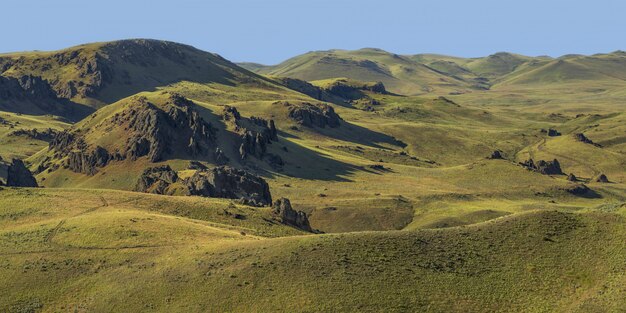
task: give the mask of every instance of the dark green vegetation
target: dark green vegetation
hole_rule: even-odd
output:
[[[446,312],[618,312],[626,306],[626,119],[624,102],[626,55],[620,52],[590,56],[529,57],[506,53],[471,59],[434,55],[400,56],[376,49],[308,53],[275,66],[245,63],[247,70],[216,55],[175,43],[150,40],[130,40],[84,45],[60,51],[0,55],[0,158],[23,158],[42,188],[0,187],[0,312],[102,311],[219,312],[265,311]],[[289,198],[295,212],[262,206],[268,200],[262,180],[268,183],[272,199]]]

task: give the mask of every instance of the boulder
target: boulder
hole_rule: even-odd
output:
[[[606,175],[604,174],[598,174],[594,179],[595,182],[605,183],[609,183],[609,181]]]
[[[295,227],[308,232],[313,232],[308,219],[307,215],[303,212],[294,210],[291,205],[290,200],[286,198],[281,198],[276,200],[273,206],[272,210],[272,214],[274,218],[280,221],[281,223]]]
[[[547,135],[551,137],[558,136],[562,135],[561,134],[561,133],[554,129],[551,128],[547,130]]]
[[[598,193],[594,191],[587,186],[583,184],[576,184],[572,186],[570,186],[565,188],[565,191],[571,194],[579,197],[588,198],[597,198],[601,197]]]
[[[572,173],[570,173],[567,178],[568,181],[575,182],[578,180],[576,176]]]
[[[490,156],[487,157],[487,159],[504,159],[504,158],[501,151],[500,150],[496,150],[492,152]]]
[[[12,159],[11,163],[0,160],[0,186],[27,187],[39,187],[35,179],[32,174],[26,167],[22,161],[18,159]]]

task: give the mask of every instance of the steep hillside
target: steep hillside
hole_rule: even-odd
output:
[[[27,75],[37,82],[39,93],[53,93],[59,98],[96,108],[116,101],[141,91],[152,91],[159,87],[182,81],[234,85],[245,82],[263,81],[262,79],[239,67],[217,55],[199,50],[187,45],[164,41],[136,39],[83,45],[58,51],[17,53],[5,54],[0,55],[0,70],[4,81],[11,78],[22,79]],[[19,111],[19,107],[11,110]]]

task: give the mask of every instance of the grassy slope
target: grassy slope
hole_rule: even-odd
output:
[[[44,131],[49,128],[56,130],[61,130],[70,126],[66,121],[54,116],[37,116],[18,114],[7,112],[0,112],[0,118],[7,123],[0,123],[0,157],[7,159],[15,157],[22,159],[32,155],[48,146],[47,142],[24,136],[14,136],[12,133],[19,130],[25,130],[36,129],[40,131]]]
[[[293,229],[277,226],[265,227],[265,222],[257,218],[258,209],[237,208],[251,218],[241,221],[219,215],[219,208],[227,205],[226,201],[144,195],[112,191],[50,190],[2,190],[1,205],[12,209],[3,211],[0,241],[0,282],[7,290],[0,297],[0,309],[10,312],[33,309],[45,312],[59,311],[175,311],[198,312],[213,310],[228,312],[285,311],[404,311],[408,310],[461,312],[481,310],[518,312],[618,310],[624,306],[625,258],[623,246],[626,241],[624,207],[617,206],[578,214],[549,211],[532,211],[466,227],[417,231],[356,233],[270,238],[266,236],[295,234]]]

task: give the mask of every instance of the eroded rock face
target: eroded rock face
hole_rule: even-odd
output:
[[[220,166],[207,171],[198,171],[191,177],[185,181],[189,195],[193,195],[209,197],[236,199],[240,200],[244,204],[256,206],[264,206],[271,205],[272,201],[269,186],[266,181],[259,177],[245,171],[226,166]]]
[[[45,141],[50,142],[60,133],[57,131],[49,128],[44,130],[32,129],[27,129],[29,130],[23,129],[17,130],[10,133],[9,136],[14,136],[18,137],[21,136],[27,137],[33,139]]]
[[[552,161],[539,160],[536,164],[531,158],[525,162],[519,164],[531,170],[533,170],[542,174],[549,175],[556,175],[563,174],[559,162],[556,158]]]
[[[304,230],[304,231],[313,232],[308,219],[306,213],[299,211],[294,210],[291,205],[290,200],[286,198],[281,198],[276,200],[273,206],[272,211],[272,215],[282,223],[288,225]]]
[[[202,168],[189,178],[182,180],[177,176],[176,172],[167,166],[152,167],[145,170],[136,184],[135,191],[159,194],[172,194],[173,190],[170,187],[175,183],[179,183],[180,188],[184,189],[187,195],[194,196],[235,199],[246,205],[257,206],[265,206],[273,204],[268,184],[264,179],[245,171],[226,166],[221,166],[210,169]]]
[[[224,120],[233,124],[237,133],[241,134],[241,141],[239,145],[239,154],[241,159],[244,160],[251,156],[262,159],[266,156],[267,146],[273,142],[278,141],[278,132],[274,120],[268,120],[257,117],[243,118],[235,107],[225,106],[222,115]]]
[[[134,160],[140,157],[147,156],[153,163],[164,159],[165,154],[173,152],[170,148],[175,141],[186,143],[186,152],[192,156],[213,153],[216,146],[216,130],[193,109],[193,102],[179,95],[174,94],[170,97],[166,111],[150,103],[144,98],[138,99],[140,105],[136,108],[132,108],[114,116],[113,122],[120,126],[125,126],[134,134],[127,141],[126,149],[123,153],[125,157]]]
[[[35,179],[32,174],[26,167],[22,161],[18,159],[12,159],[11,162],[5,162],[0,157],[0,186],[28,187],[39,187]]]
[[[122,111],[106,119],[97,126],[105,132],[113,128],[124,129],[128,136],[122,148],[114,151],[107,151],[104,147],[90,145],[85,142],[85,135],[77,131],[65,131],[57,134],[50,142],[49,149],[54,151],[54,158],[59,159],[65,159],[64,167],[78,173],[94,175],[98,168],[105,166],[112,160],[137,159],[145,156],[152,162],[158,162],[169,156],[182,154],[186,157],[205,157],[219,164],[228,163],[228,159],[217,146],[216,130],[209,123],[205,121],[193,107],[193,102],[177,94],[171,94],[165,105],[158,106],[150,102],[144,97],[137,97]]]
[[[288,116],[299,124],[309,127],[318,127],[322,128],[329,127],[334,128],[340,126],[341,119],[330,105],[318,103],[319,104],[304,103],[300,105],[296,105],[286,102],[282,104],[287,106],[289,111]]]
[[[134,190],[140,192],[150,193],[157,194],[169,194],[167,188],[172,184],[178,181],[178,176],[176,172],[171,169],[169,165],[163,166],[148,168],[143,172],[138,181],[136,185]]]

